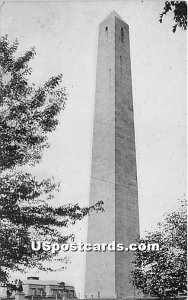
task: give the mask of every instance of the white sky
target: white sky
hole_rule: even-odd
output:
[[[19,39],[21,52],[27,50],[32,46],[36,47],[37,54],[32,64],[33,69],[32,81],[39,85],[53,75],[63,73],[64,79],[63,85],[67,87],[69,98],[66,109],[60,117],[60,124],[55,133],[50,136],[51,148],[46,151],[42,163],[33,170],[40,178],[53,175],[62,182],[62,192],[57,196],[56,203],[78,203],[82,205],[87,205],[89,200],[89,186],[90,176],[95,87],[95,79],[98,26],[114,9],[130,27],[131,56],[135,123],[140,217],[140,223],[141,235],[147,230],[154,230],[164,214],[176,208],[178,198],[182,199],[186,191],[186,33],[179,29],[174,35],[171,30],[173,24],[172,15],[165,17],[162,25],[157,21],[164,5],[164,1],[147,1],[134,0],[130,1],[102,1],[98,2],[88,1],[53,1],[49,2],[23,1],[6,2],[1,6],[0,25],[1,35],[8,33],[10,40]],[[78,294],[82,296],[84,276],[84,255],[76,254],[67,270],[62,273],[43,273],[40,277],[44,279],[58,279],[76,286]],[[77,240],[84,241],[86,236],[86,221],[79,223],[74,230],[77,234]]]

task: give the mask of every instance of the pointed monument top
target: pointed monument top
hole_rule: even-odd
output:
[[[115,10],[113,10],[103,21],[102,23],[107,20],[111,18],[115,18],[115,17],[122,21],[123,23],[124,21],[124,24],[128,27],[129,27],[127,23],[119,16]]]
[[[110,17],[116,17],[123,21],[123,19],[119,16],[115,10],[113,10],[109,16],[108,15],[108,19]]]

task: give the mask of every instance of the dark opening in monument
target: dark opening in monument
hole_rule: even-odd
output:
[[[108,39],[108,27],[109,26],[105,27],[105,35]]]
[[[121,27],[121,42],[124,42],[124,29],[125,28]]]

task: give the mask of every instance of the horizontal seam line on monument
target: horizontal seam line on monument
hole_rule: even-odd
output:
[[[115,183],[110,181],[106,181],[102,179],[91,176],[91,178],[101,181],[112,184],[118,185],[123,187],[128,188],[128,186],[117,183]]]

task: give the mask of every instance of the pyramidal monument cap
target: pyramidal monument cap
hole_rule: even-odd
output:
[[[130,26],[121,18],[121,17],[114,9],[101,23],[105,22],[106,20],[112,18],[116,18],[120,20],[128,27]]]

